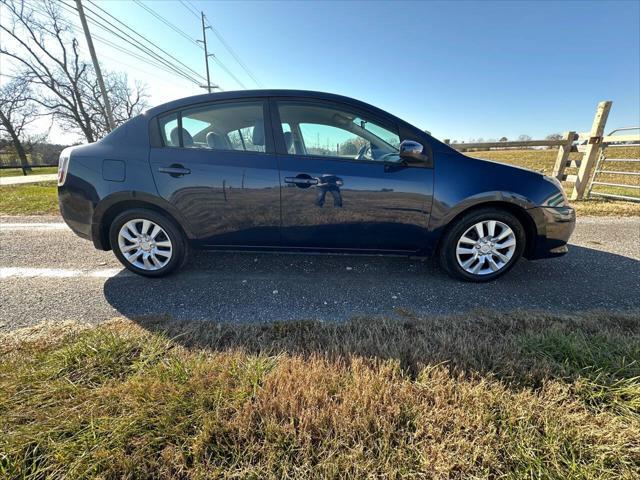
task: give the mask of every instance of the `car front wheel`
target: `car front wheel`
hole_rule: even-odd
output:
[[[115,218],[110,227],[109,236],[112,248],[119,261],[128,269],[140,275],[152,277],[159,277],[169,274],[185,262],[188,247],[184,236],[171,220],[157,212],[145,209],[134,209],[122,213]]]
[[[522,255],[525,245],[525,233],[521,222],[512,214],[503,210],[488,208],[468,213],[458,220],[445,234],[440,252],[440,262],[445,271],[455,278],[476,282],[484,282],[492,280],[504,274],[513,267]]]

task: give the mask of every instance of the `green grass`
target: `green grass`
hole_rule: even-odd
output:
[[[566,315],[478,312],[462,316],[421,318],[404,311],[400,319],[359,318],[344,324],[305,321],[256,325],[218,325],[207,322],[180,322],[167,318],[140,318],[136,323],[123,320],[69,334],[69,325],[0,337],[0,475],[9,478],[428,478],[637,478],[640,473],[640,313]]]
[[[53,166],[54,167],[33,167],[31,173],[28,173],[28,175],[57,174],[57,167]],[[22,169],[18,168],[10,168],[6,169],[0,169],[0,177],[23,176]]]
[[[11,215],[27,215],[56,214],[59,212],[57,196],[57,187],[55,182],[44,182],[41,183],[4,186],[0,186],[0,214]]]

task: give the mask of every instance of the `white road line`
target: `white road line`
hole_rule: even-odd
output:
[[[0,223],[0,231],[19,230],[68,230],[69,228],[66,224],[62,222],[54,223]]]
[[[79,277],[102,278],[109,278],[118,274],[123,271],[117,268],[93,270],[91,271],[86,271],[75,269],[32,268],[26,267],[2,267],[0,270],[0,279],[15,278],[74,278]]]

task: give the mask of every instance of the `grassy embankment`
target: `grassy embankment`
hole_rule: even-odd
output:
[[[9,215],[32,215],[55,214],[59,213],[57,194],[57,187],[55,182],[45,182],[41,183],[5,186],[0,186],[0,214]]]
[[[9,334],[0,338],[0,474],[4,478],[402,478],[639,478],[640,469],[640,314],[577,314],[569,316],[523,313],[501,315],[484,312],[444,318],[418,318],[405,311],[401,320],[360,319],[344,324],[297,322],[247,326],[218,325],[207,322],[180,323],[165,319],[120,320],[71,334],[69,325],[55,326],[25,340]]]
[[[0,214],[21,215],[56,214],[58,210],[54,182],[49,183],[11,186],[0,186]],[[490,151],[469,152],[468,155],[521,166],[540,171],[546,174],[551,174],[554,166],[556,155],[556,150],[494,150]],[[640,203],[594,199],[572,202],[579,215],[628,216],[640,216]],[[615,183],[638,183],[640,177],[633,177],[621,175],[603,175],[600,180]],[[620,158],[640,158],[640,148],[636,147],[616,149],[616,156]],[[598,191],[628,195],[638,195],[639,191],[635,189],[624,189],[616,187],[598,187]],[[611,164],[606,168],[620,171],[638,171],[640,164],[625,163]],[[572,152],[571,159],[579,159],[581,154]],[[575,174],[577,169],[567,169],[567,174]],[[565,187],[570,194],[572,185],[566,184]]]

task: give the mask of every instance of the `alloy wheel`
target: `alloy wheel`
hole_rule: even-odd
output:
[[[149,271],[154,270],[158,270],[166,266],[171,259],[173,248],[171,240],[164,229],[156,223],[147,219],[132,219],[123,224],[118,233],[118,243],[120,251],[126,260],[134,266],[140,269]]]
[[[516,249],[516,236],[512,229],[505,223],[495,220],[483,220],[467,229],[457,242],[456,251],[456,256],[458,263],[465,271],[474,275],[488,275],[501,270],[507,265],[513,256]]]

